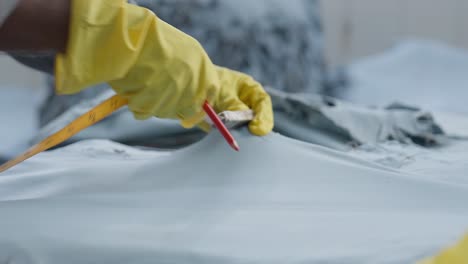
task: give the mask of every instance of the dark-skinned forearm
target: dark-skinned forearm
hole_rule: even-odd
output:
[[[17,7],[5,21],[0,28],[0,50],[5,51],[49,51],[64,52],[67,44],[70,15],[70,2],[73,0],[20,0]]]

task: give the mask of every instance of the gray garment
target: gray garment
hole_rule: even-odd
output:
[[[420,109],[403,105],[395,104],[383,109],[365,107],[325,96],[309,94],[290,94],[270,89],[268,91],[272,98],[276,115],[275,130],[285,135],[305,141],[339,149],[345,148],[354,144],[375,144],[386,141],[391,140],[407,143],[413,143],[423,146],[432,146],[441,144],[445,142],[445,137],[442,128],[436,123],[431,114]]]
[[[19,52],[10,52],[9,55],[19,62],[36,70],[53,75],[54,73],[54,66],[55,52],[48,52],[34,53],[34,54],[27,52],[21,51]]]
[[[54,82],[54,78],[50,77],[48,79],[48,84],[50,92],[48,96],[42,105],[39,112],[39,123],[41,128],[47,125],[55,119],[60,117],[64,113],[70,110],[73,110],[74,106],[99,97],[102,93],[106,92],[107,93],[112,91],[109,86],[105,84],[94,86],[84,90],[79,93],[71,95],[58,95],[55,93]]]
[[[166,120],[154,118],[144,121],[136,120],[131,112],[127,108],[123,108],[101,122],[93,126],[88,128],[66,142],[66,144],[85,139],[107,139],[133,145],[148,146],[159,148],[176,148],[183,147],[198,141],[205,136],[205,133],[197,129],[188,130],[181,127],[177,121],[173,120]],[[107,89],[103,86],[91,91],[101,90],[101,94],[86,94],[88,99],[77,102],[65,111],[59,114],[39,131],[30,144],[36,144],[48,136],[56,132],[83,114],[87,112],[97,105],[115,94],[112,90]],[[79,99],[82,97],[70,97],[70,99]]]
[[[446,138],[443,131],[430,114],[417,108],[396,104],[383,109],[378,109],[361,106],[325,96],[312,94],[293,94],[267,88],[273,102],[275,113],[275,131],[287,136],[304,141],[340,150],[344,150],[356,145],[365,144],[372,145],[390,140],[394,140],[406,143],[414,143],[426,147],[443,144]],[[205,134],[196,129],[186,130],[181,127],[177,121],[163,120],[154,118],[146,121],[138,121],[134,119],[129,111],[123,110],[106,121],[88,129],[75,137],[72,141],[94,138],[104,138],[126,143],[164,148],[179,148],[199,141]],[[61,128],[102,101],[113,95],[112,91],[106,90],[99,95],[76,105],[68,110],[42,129],[35,140],[35,143]]]

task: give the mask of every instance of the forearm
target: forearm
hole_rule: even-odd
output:
[[[70,4],[71,0],[21,0],[16,8],[0,28],[0,50],[5,51],[51,51],[64,52],[67,44],[70,15]]]

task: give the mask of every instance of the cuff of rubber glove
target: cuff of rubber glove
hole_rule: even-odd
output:
[[[55,85],[56,93],[61,94],[72,94],[84,89],[78,80],[81,78],[75,74],[79,66],[74,56],[77,49],[76,45],[79,45],[79,35],[80,19],[87,10],[85,5],[80,5],[87,1],[87,5],[89,1],[85,0],[71,0],[70,12],[69,33],[66,50],[65,53],[59,53],[56,55],[54,68],[55,74]]]
[[[112,66],[123,64],[111,59],[118,54],[113,54],[109,47],[113,45],[125,48],[126,39],[125,26],[125,16],[128,12],[126,5],[128,5],[125,0],[72,0],[71,5],[69,29],[69,34],[67,43],[66,52],[58,54],[55,59],[55,84],[56,92],[60,94],[71,94],[76,93],[90,86],[109,81],[118,77]],[[124,64],[130,64],[132,61],[128,61]]]

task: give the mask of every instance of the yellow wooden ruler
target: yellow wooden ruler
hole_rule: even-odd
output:
[[[88,112],[79,117],[59,131],[48,137],[32,147],[24,153],[17,157],[0,166],[0,173],[1,173],[34,156],[53,147],[58,145],[85,129],[95,124],[108,116],[128,103],[126,99],[117,95],[115,95],[98,105]]]

